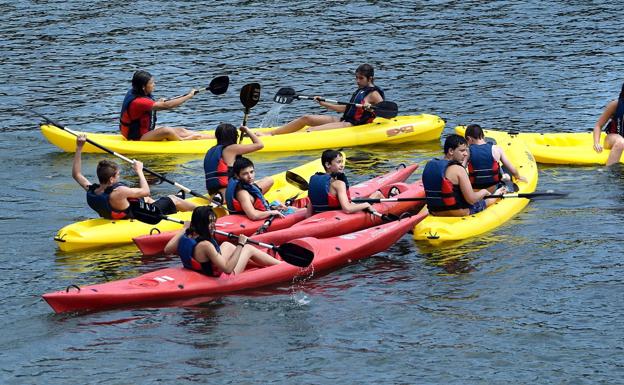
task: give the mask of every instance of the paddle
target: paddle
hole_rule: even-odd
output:
[[[261,226],[254,232],[254,235],[258,235],[263,233],[266,232],[271,225],[274,220],[277,216],[276,215],[272,215],[265,219],[265,220]],[[297,198],[301,193],[302,192],[298,192],[296,195],[287,199],[284,204],[286,206],[291,206]]]
[[[169,179],[161,174],[154,171],[144,166],[143,170],[172,185],[180,189],[185,192],[209,201],[215,206],[215,203],[211,198],[207,197],[176,182]],[[123,155],[109,149],[95,142],[88,138],[85,139],[90,144],[133,165],[134,160],[128,158]],[[35,114],[41,117],[48,123],[70,133],[75,136],[79,135],[78,133],[41,114],[38,111],[30,110]],[[216,204],[218,206],[222,206],[222,204]]]
[[[485,197],[485,199],[500,198],[506,199],[507,198],[519,198],[539,200],[546,200],[557,199],[567,197],[570,193],[558,193],[551,190],[548,190],[544,192],[524,193],[520,193],[501,195],[489,195]],[[392,202],[425,201],[426,197],[416,197],[414,198],[380,198],[376,199],[368,198],[358,198],[353,200],[353,203],[365,203],[363,202],[371,203]]]
[[[247,242],[248,243],[271,249],[277,252],[285,262],[298,267],[306,267],[310,265],[314,258],[314,252],[304,247],[290,243],[285,243],[280,246],[257,241],[248,237]],[[238,235],[231,233],[224,232],[219,230],[214,230],[215,233],[226,237],[230,239],[237,239]],[[161,215],[160,218],[181,224],[185,223],[184,221],[166,216]]]
[[[303,95],[298,95],[294,89],[289,87],[279,89],[273,100],[278,103],[283,104],[290,104],[294,100],[316,100],[314,97]],[[396,103],[388,101],[384,101],[370,106],[374,111],[377,116],[388,119],[396,117],[398,113],[398,107]],[[340,105],[353,105],[357,107],[364,108],[364,105],[350,102],[342,102],[330,99],[322,98],[316,98],[318,100]]]
[[[194,95],[204,91],[209,91],[215,95],[219,95],[223,94],[227,91],[229,84],[229,77],[225,75],[221,76],[216,76],[210,83],[208,87],[197,89],[195,90]],[[173,100],[182,97],[186,96],[186,94],[180,95],[172,98],[166,99],[166,101]]]
[[[247,120],[250,109],[256,105],[260,99],[261,87],[259,83],[249,83],[242,87],[240,93],[240,100],[242,104],[245,108],[244,112],[244,116],[242,125],[247,127]],[[241,143],[243,139],[244,135],[242,132],[238,143]]]
[[[285,175],[286,181],[301,190],[306,191],[309,189],[309,183],[304,178],[297,174],[289,170],[287,170]]]

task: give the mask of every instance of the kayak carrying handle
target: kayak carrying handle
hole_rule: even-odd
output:
[[[79,293],[81,291],[80,287],[74,284],[70,285],[66,288],[66,293],[69,293],[70,288],[76,288]]]

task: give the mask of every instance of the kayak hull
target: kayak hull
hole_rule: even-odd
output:
[[[423,213],[414,216],[345,235],[324,239],[319,239],[310,237],[297,239],[294,243],[313,251],[315,256],[311,266],[305,269],[284,263],[269,267],[249,269],[237,275],[216,277],[211,277],[180,267],[162,269],[134,278],[87,286],[80,288],[72,286],[65,290],[43,295],[44,300],[58,313],[74,311],[91,311],[130,306],[147,306],[173,302],[177,305],[183,305],[185,300],[190,300],[197,297],[205,298],[289,281],[298,276],[311,277],[328,270],[334,269],[385,250],[393,244],[423,218]]]
[[[263,152],[272,152],[318,150],[323,150],[329,148],[342,148],[383,143],[425,142],[439,139],[445,124],[443,120],[437,116],[426,114],[407,116],[400,116],[390,119],[377,118],[373,123],[362,125],[331,130],[331,134],[326,131],[305,132],[305,130],[289,134],[261,137],[264,144]],[[205,154],[207,150],[216,144],[215,139],[187,141],[128,141],[118,134],[108,134],[84,133],[93,141],[113,151],[124,154]],[[76,140],[75,136],[55,126],[44,124],[41,128],[42,133],[49,142],[66,152],[75,152]],[[102,153],[102,150],[87,143],[82,150],[86,153]],[[243,143],[251,143],[249,138],[245,138]],[[259,131],[267,131],[273,128],[266,128]]]
[[[479,213],[462,217],[445,217],[429,216],[414,227],[414,240],[423,241],[435,246],[448,242],[458,241],[478,236],[499,227],[521,211],[529,203],[529,199],[513,198],[500,200],[483,211]],[[525,178],[527,178],[527,182],[517,182],[519,193],[531,193],[536,189],[538,178],[538,172],[536,163],[524,142],[516,135],[510,135],[502,131],[484,130],[486,138],[493,138],[499,146],[501,146],[508,158]],[[456,132],[462,136],[464,131],[463,127],[457,127]]]
[[[389,189],[393,184],[404,181],[418,168],[417,164],[404,167],[350,187],[351,198],[366,197],[378,190],[382,189],[382,193],[386,193],[384,186]],[[175,235],[176,231],[171,231],[158,234],[146,235],[133,238],[135,244],[144,255],[153,255],[162,254],[168,241]],[[246,235],[252,235],[257,228],[261,226],[263,221],[252,221],[243,216],[238,215],[221,218],[216,222],[219,230],[236,234],[242,233]],[[302,216],[297,212],[297,217],[290,219],[294,214],[290,215],[283,219],[275,219],[268,229],[268,235],[283,229],[291,229],[294,224],[305,219],[305,209]],[[294,236],[285,235],[290,230],[284,230],[280,243],[295,238],[305,236],[333,236],[341,233],[325,233],[319,232],[328,225],[319,223],[321,226],[310,226],[309,232]],[[355,231],[378,223],[373,220],[358,219],[357,223],[362,222],[361,227],[352,227],[342,232]],[[323,214],[331,218],[339,217],[338,221],[350,215],[332,211],[327,213],[317,214],[312,218],[317,218]],[[414,206],[404,202],[404,204],[396,205],[390,205],[386,204],[380,205],[380,209],[384,210],[388,207],[396,207],[400,210],[399,214],[406,211],[405,207]],[[419,193],[424,196],[423,186],[418,186],[413,193],[416,197]],[[263,242],[276,242],[275,240],[263,238],[264,234],[259,235],[253,239],[264,239]],[[219,223],[225,223],[227,218],[232,218],[227,221],[227,226],[219,227]],[[363,218],[371,217],[369,214],[360,213]],[[349,217],[349,221],[356,221],[357,212],[355,217]],[[225,240],[219,237],[219,241]],[[305,224],[310,222],[306,219]],[[404,186],[404,190],[409,189]]]
[[[92,248],[121,246],[132,242],[132,238],[156,232],[174,231],[183,227],[179,223],[163,220],[156,225],[151,225],[133,219],[117,220],[110,220],[102,218],[96,218],[73,223],[64,227],[58,231],[54,238],[59,249],[66,252],[78,251]],[[307,192],[300,190],[286,181],[286,172],[282,172],[272,176],[274,183],[271,190],[265,195],[270,202],[274,200],[284,201],[297,195],[300,200],[307,200]],[[315,160],[289,170],[307,180],[315,173],[323,170],[320,161]],[[173,218],[189,222],[192,212],[180,212],[169,216]],[[198,205],[208,204],[208,200],[196,197],[188,198],[188,200]],[[296,203],[297,208],[303,203]],[[223,208],[216,211],[223,211]]]

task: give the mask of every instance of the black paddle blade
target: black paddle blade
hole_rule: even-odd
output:
[[[388,101],[384,101],[372,106],[377,116],[388,119],[396,117],[398,113],[398,107],[396,103]]]
[[[314,258],[314,253],[310,250],[301,246],[291,243],[286,243],[276,248],[276,250],[285,262],[295,266],[301,267],[305,267],[309,266],[312,262]]]
[[[545,192],[523,193],[516,194],[521,198],[527,198],[532,199],[545,200],[558,199],[567,197],[570,193],[560,193],[552,191],[545,191]]]
[[[295,186],[301,190],[306,191],[309,189],[309,183],[302,177],[290,171],[286,171],[286,176],[285,174],[286,180],[287,182]]]
[[[280,88],[274,97],[274,102],[281,104],[290,104],[297,97],[296,92],[293,88],[287,87],[283,88]]]
[[[213,94],[218,95],[224,94],[227,90],[229,86],[229,77],[225,75],[221,76],[219,76],[214,78],[210,83],[208,90],[210,90]]]
[[[247,109],[254,107],[258,102],[260,98],[261,88],[260,83],[249,83],[242,87],[240,93],[240,100],[243,106]]]

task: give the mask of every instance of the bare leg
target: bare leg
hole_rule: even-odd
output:
[[[161,140],[177,141],[182,140],[178,134],[176,133],[174,129],[167,127],[162,127],[148,132],[141,137],[140,141],[163,141]]]
[[[276,129],[269,133],[264,134],[267,135],[277,135],[295,132],[301,129],[306,126],[316,126],[323,125],[329,123],[335,122],[339,122],[339,118],[335,116],[323,115],[304,115]]]
[[[257,182],[256,183],[260,188],[263,194],[267,193],[269,189],[273,186],[274,182],[273,178],[271,177],[267,177],[263,178]]]
[[[186,200],[184,200],[174,195],[169,195],[168,197],[173,201],[175,205],[177,210],[182,212],[191,211],[198,206],[194,203]]]
[[[606,163],[606,167],[611,165],[619,162],[621,156],[624,149],[624,138],[618,134],[608,134],[606,138],[604,143],[604,147],[611,150]]]
[[[192,140],[209,139],[213,139],[215,138],[213,134],[204,134],[194,131],[189,130],[184,128],[173,128],[178,136],[183,140]]]
[[[266,253],[256,248],[251,245],[245,245],[242,250],[237,264],[234,270],[235,274],[238,274],[244,270],[247,264],[250,259],[254,262],[262,266],[270,266],[279,264],[282,261],[277,260]]]
[[[328,130],[332,129],[348,127],[352,126],[352,124],[348,122],[339,121],[316,126],[310,127],[306,130],[309,131],[317,131]]]

